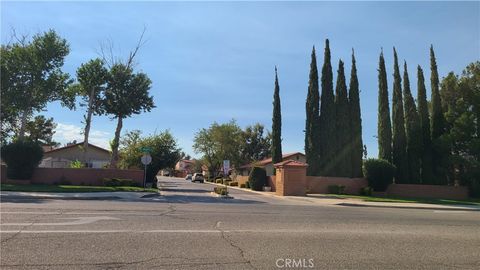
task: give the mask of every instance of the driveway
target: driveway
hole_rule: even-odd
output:
[[[213,203],[242,204],[268,204],[299,205],[312,205],[312,201],[307,201],[300,198],[281,198],[254,193],[237,189],[229,188],[229,194],[234,198],[232,199],[218,198],[211,193],[216,185],[213,185],[206,182],[204,183],[192,183],[191,181],[181,178],[157,176],[160,192],[163,198],[164,199],[170,202],[190,202]]]

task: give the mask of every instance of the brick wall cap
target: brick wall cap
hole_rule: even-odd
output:
[[[308,165],[309,164],[294,160],[288,160],[284,161],[274,164],[274,167],[308,167]]]

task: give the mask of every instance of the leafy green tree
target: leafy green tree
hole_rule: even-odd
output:
[[[417,96],[419,119],[421,129],[422,137],[421,171],[421,175],[422,183],[426,184],[430,184],[434,181],[433,177],[432,162],[431,138],[430,119],[427,98],[426,90],[424,80],[424,76],[422,68],[418,65],[417,72]]]
[[[107,77],[107,85],[105,91],[105,100],[104,104],[106,113],[114,116],[112,117],[117,119],[117,125],[114,138],[111,144],[112,148],[112,155],[110,165],[110,167],[115,168],[117,167],[118,157],[118,151],[120,135],[123,124],[123,120],[135,114],[139,114],[142,112],[150,112],[155,106],[153,101],[153,97],[148,94],[151,87],[151,81],[145,73],[134,73],[132,68],[128,65],[117,63],[112,66]]]
[[[336,111],[336,147],[335,164],[336,162],[335,176],[346,177],[350,177],[352,173],[351,170],[351,157],[350,153],[351,147],[350,124],[350,112],[344,68],[344,64],[342,60],[339,60],[339,64],[336,87],[335,105]]]
[[[266,171],[264,168],[258,167],[253,167],[248,179],[249,185],[251,189],[257,191],[261,191],[266,184],[267,182],[267,176]]]
[[[271,150],[271,133],[267,132],[265,135],[264,129],[264,125],[257,123],[255,125],[247,126],[243,132],[242,130],[241,151],[241,163],[245,164],[248,163],[264,159],[270,156]]]
[[[359,94],[360,96],[359,84],[357,75],[356,62],[353,49],[352,50],[352,65],[350,81],[349,88],[349,97],[350,119],[351,145],[350,151],[351,161],[351,177],[363,177],[362,166],[363,161],[362,158],[364,151],[362,137],[362,123],[361,116],[360,99]]]
[[[36,112],[42,111],[50,101],[61,101],[63,105],[73,109],[75,96],[67,90],[70,83],[69,75],[61,70],[65,58],[69,52],[69,46],[66,40],[62,38],[53,30],[34,35],[31,41],[27,41],[26,37],[19,38],[15,36],[17,42],[1,46],[1,95],[2,117],[9,122],[2,122],[2,126],[7,128],[18,124],[18,131],[17,138],[22,139],[25,137],[26,125],[31,116]]]
[[[319,112],[319,86],[317,65],[315,47],[313,47],[311,57],[308,91],[306,102],[306,114],[305,137],[305,150],[306,160],[309,165],[307,169],[307,175],[319,175],[320,164],[319,157]]]
[[[26,180],[31,178],[33,174],[35,169],[40,163],[42,159],[43,155],[43,150],[41,146],[37,143],[26,139],[16,140],[6,145],[1,147],[1,158],[7,165],[7,177],[11,179],[15,179]]]
[[[403,103],[401,79],[400,74],[397,54],[394,47],[394,81],[393,88],[392,111],[393,128],[392,145],[392,150],[393,164],[397,167],[395,178],[396,183],[407,183],[409,177],[406,150],[406,144],[405,123]]]
[[[147,167],[147,173],[146,178],[148,182],[156,183],[155,178],[159,171],[166,168],[173,168],[180,159],[181,157],[181,149],[179,148],[176,140],[168,130],[144,137],[141,136],[141,131],[135,130],[125,134],[122,138],[119,153],[120,158],[118,163],[119,167],[124,169],[133,168],[143,168],[144,166],[141,162],[141,158],[144,153],[140,150],[147,147],[151,149],[150,154],[152,158],[152,162]]]
[[[108,71],[105,67],[103,61],[100,59],[93,59],[88,62],[83,64],[76,71],[78,83],[74,86],[74,90],[82,97],[83,101],[80,105],[87,108],[86,114],[84,117],[85,123],[83,149],[86,155],[88,151],[88,142],[92,119],[92,115],[102,115],[105,111],[103,98],[105,89]]]
[[[378,126],[377,130],[378,134],[379,158],[387,161],[392,163],[392,129],[391,125],[388,92],[387,76],[384,58],[382,50],[379,59],[378,79],[379,83],[378,108]]]
[[[410,84],[406,61],[404,67],[403,89],[404,93],[405,122],[406,136],[407,139],[406,148],[408,163],[408,182],[417,184],[421,183],[421,176],[420,171],[421,167],[422,145],[422,132],[418,113],[415,102],[410,89]]]
[[[434,184],[447,184],[446,172],[445,167],[447,166],[446,162],[448,153],[448,147],[442,137],[445,132],[445,120],[442,108],[442,104],[439,89],[439,79],[435,55],[432,45],[430,48],[431,80],[431,105],[432,109],[431,120],[432,154],[433,170],[435,180]]]
[[[215,177],[223,164],[223,160],[230,160],[231,166],[236,166],[240,165],[240,160],[242,135],[242,131],[235,121],[231,120],[230,122],[221,124],[215,122],[207,129],[204,128],[200,130],[195,134],[193,148],[196,154],[203,154],[203,159],[209,171],[209,175]]]
[[[335,161],[336,141],[336,132],[335,109],[333,86],[333,75],[331,63],[331,57],[329,44],[329,40],[326,38],[324,57],[324,63],[322,69],[321,83],[322,89],[319,122],[319,138],[318,143],[320,144],[319,151],[320,162],[321,166],[320,173],[325,176],[335,176],[336,160]]]
[[[281,123],[281,114],[280,95],[279,91],[280,91],[278,80],[277,69],[275,66],[275,82],[274,93],[273,106],[272,129],[272,151],[271,149],[272,156],[272,160],[274,164],[282,161],[282,154]]]
[[[452,81],[452,74],[443,79],[442,86],[449,85],[448,91],[456,93],[451,96],[454,100],[447,106],[448,110],[445,114],[446,121],[449,128],[445,135],[451,147],[449,168],[456,183],[470,186],[472,196],[480,197],[480,60],[468,65],[460,76],[453,75],[456,79]]]
[[[57,146],[59,143],[53,141],[52,138],[55,132],[54,129],[56,128],[57,124],[53,122],[53,118],[46,118],[42,115],[38,115],[31,121],[27,122],[26,127],[26,134],[28,139],[40,144]]]

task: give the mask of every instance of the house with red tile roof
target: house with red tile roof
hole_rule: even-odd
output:
[[[261,167],[265,168],[267,175],[268,176],[269,176],[273,175],[274,165],[272,162],[272,158],[268,158],[263,160],[240,166],[238,170],[240,175],[246,176],[250,174],[251,169],[254,167]],[[304,154],[300,152],[296,152],[292,153],[288,153],[283,155],[282,157],[282,161],[292,160],[301,162],[305,163],[306,159],[305,154]]]

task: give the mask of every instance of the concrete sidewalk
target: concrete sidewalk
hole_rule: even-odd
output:
[[[158,195],[160,194],[148,192],[93,192],[71,193],[62,193],[30,192],[22,192],[4,191],[0,191],[0,200],[7,199],[38,199],[77,200],[134,200],[151,197],[152,194]]]
[[[365,207],[390,208],[413,209],[441,210],[458,211],[480,211],[480,206],[474,205],[456,205],[416,203],[384,202],[370,202],[352,198],[339,198],[326,194],[307,194],[307,196],[282,196],[278,195],[274,192],[254,191],[250,189],[231,186],[228,186],[229,189],[241,190],[242,191],[254,193],[261,195],[275,197],[280,199],[296,201],[309,202],[314,204],[336,206]],[[213,185],[224,186],[223,184],[218,184],[210,182],[205,182]]]

